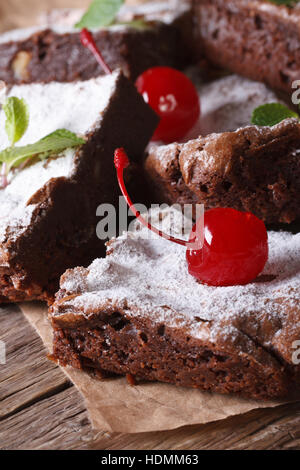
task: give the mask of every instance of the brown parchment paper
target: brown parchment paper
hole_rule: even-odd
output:
[[[93,428],[111,432],[134,433],[169,430],[188,425],[201,424],[224,419],[231,416],[242,414],[254,409],[273,407],[283,404],[283,402],[264,402],[253,400],[247,400],[231,396],[225,396],[217,394],[212,394],[193,389],[158,383],[141,384],[133,387],[128,384],[125,378],[98,380],[81,371],[67,367],[62,369],[83,396]],[[47,317],[47,308],[44,304],[36,302],[20,304],[21,310],[27,319],[39,334],[48,350],[51,351],[52,341],[52,330]]]

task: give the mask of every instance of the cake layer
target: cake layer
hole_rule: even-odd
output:
[[[116,147],[124,146],[132,151],[136,162],[141,157],[157,123],[158,119],[133,86],[119,70],[110,75],[72,84],[58,83],[15,86],[7,92],[7,96],[17,96],[25,99],[29,107],[30,123],[20,145],[34,142],[59,128],[65,128],[84,137],[87,142],[75,150],[69,149],[62,153],[13,171],[9,176],[9,185],[0,190],[0,302],[15,301],[40,298],[48,300],[57,289],[59,276],[70,266],[86,265],[104,252],[104,242],[96,237],[96,208],[103,203],[117,204],[119,192],[114,171],[113,154]],[[0,116],[0,133],[1,149],[8,145],[4,129],[3,111]]]
[[[213,64],[247,77],[267,83],[272,87],[290,93],[292,82],[299,79],[300,73],[300,4],[290,7],[279,5],[267,0],[194,0],[196,44],[198,48],[198,52],[200,59],[204,55]]]
[[[137,223],[136,230],[109,242],[106,259],[95,260],[87,269],[81,268],[67,271],[61,278],[60,288],[49,314],[54,330],[54,355],[61,364],[89,370],[95,369],[122,375],[131,374],[138,379],[165,382],[223,393],[237,393],[245,396],[262,399],[286,396],[290,390],[299,387],[300,369],[294,362],[295,343],[299,338],[300,236],[284,232],[269,232],[270,257],[264,271],[260,277],[246,286],[222,287],[211,287],[203,285],[188,273],[185,251],[183,247],[157,237]],[[189,232],[191,223],[183,219],[181,212],[167,210],[151,212],[151,223],[167,233],[181,237],[184,222],[184,233]]]
[[[159,202],[187,204],[192,203],[204,203],[206,209],[214,207],[231,207],[239,210],[250,211],[269,224],[280,223],[291,223],[300,217],[300,125],[297,119],[288,119],[271,128],[265,127],[250,126],[231,132],[210,135],[179,144],[150,148],[145,164],[145,172]]]
[[[190,59],[190,55],[188,42],[191,34],[192,19],[191,10],[188,2],[179,3],[175,9],[163,2],[158,9],[144,8],[130,9],[126,8],[121,11],[117,20],[120,24],[109,27],[93,30],[96,43],[111,69],[122,68],[126,76],[134,80],[145,70],[154,66],[164,65],[182,68]],[[55,24],[51,17],[47,25],[4,33],[0,38],[0,79],[9,84],[58,81],[63,82],[78,80],[86,80],[103,74],[102,69],[89,51],[84,49],[80,41],[80,31],[62,19]],[[148,27],[135,27],[120,23],[142,18],[148,23]]]

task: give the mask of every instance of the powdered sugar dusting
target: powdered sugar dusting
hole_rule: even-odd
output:
[[[64,275],[61,286],[67,294],[80,293],[77,297],[64,303],[64,312],[68,309],[88,316],[109,305],[130,311],[130,315],[143,315],[171,326],[184,326],[190,329],[190,334],[203,339],[207,334],[213,341],[220,333],[224,337],[237,333],[241,320],[246,324],[256,322],[258,333],[262,324],[266,322],[280,322],[283,329],[288,320],[287,308],[296,308],[298,312],[297,321],[290,325],[289,333],[292,338],[294,332],[300,333],[299,297],[300,281],[300,234],[294,235],[284,232],[269,232],[270,255],[268,263],[260,279],[245,286],[223,287],[211,287],[201,284],[188,273],[184,248],[154,236],[144,227],[133,233],[127,233],[112,242],[113,252],[104,259],[95,260],[87,270],[79,271],[74,278],[72,269]],[[182,214],[175,214],[173,235],[180,234],[182,225]],[[159,225],[158,212],[152,212],[152,223]],[[164,221],[169,212],[168,208],[160,213]],[[163,222],[161,226],[163,230],[168,229]],[[269,342],[267,336],[264,341]]]
[[[15,86],[5,96],[16,96],[20,98],[24,98],[29,107],[30,119],[28,130],[17,145],[25,145],[33,143],[50,133],[60,128],[65,128],[77,134],[86,135],[95,127],[101,124],[102,115],[107,107],[116,87],[120,72],[116,71],[111,75],[76,83],[68,84],[52,82],[46,85],[39,84]],[[75,149],[68,149],[59,155],[44,161],[40,161],[21,170],[17,169],[9,177],[9,185],[4,189],[0,189],[0,205],[1,209],[0,218],[0,241],[4,242],[8,234],[13,239],[25,230],[31,223],[35,204],[28,204],[30,198],[52,178],[63,177],[71,178],[75,170]],[[5,130],[5,116],[3,110],[0,114],[0,150],[10,145]]]
[[[71,176],[74,169],[74,156],[76,151],[72,149],[68,149],[57,158],[44,161],[40,161],[24,169],[9,177],[10,183],[6,188],[0,190],[0,205],[1,209],[0,216],[0,241],[3,241],[9,232],[11,240],[18,235],[30,225],[35,204],[26,205],[33,194],[41,188],[52,178],[64,176],[68,177]]]
[[[25,145],[36,141],[48,134],[60,128],[64,128],[78,134],[85,134],[92,129],[96,122],[99,122],[102,114],[108,105],[111,96],[115,89],[120,72],[116,70],[113,74],[85,81],[81,81],[73,83],[62,83],[54,82],[47,84],[38,84],[13,86],[7,96],[14,96],[25,99],[29,107],[30,119],[28,130],[17,145]],[[9,143],[5,130],[5,116],[3,112],[0,113],[0,149],[7,147]]]
[[[261,83],[244,78],[237,75],[232,75],[219,79],[207,84],[199,83],[199,79],[197,79],[197,71],[191,70],[191,77],[196,85],[199,92],[201,111],[201,115],[199,120],[195,127],[185,136],[184,141],[196,138],[200,135],[205,136],[211,133],[215,133],[232,131],[250,124],[253,110],[257,107],[263,104],[273,102],[280,102],[276,94],[265,85]]]
[[[125,5],[121,8],[118,16],[118,20],[124,20],[130,21],[136,18],[140,17],[144,17],[148,21],[158,21],[163,22],[168,24],[173,22],[177,18],[186,12],[191,10],[190,0],[170,0],[168,1],[164,1],[158,2],[148,1],[142,4],[136,5]]]
[[[278,5],[269,1],[254,0],[256,8],[261,11],[268,13],[286,21],[289,23],[293,23],[299,27],[300,6],[299,2],[291,7],[288,7],[284,5]]]

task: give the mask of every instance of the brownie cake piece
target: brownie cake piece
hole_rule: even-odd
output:
[[[135,230],[109,242],[106,259],[95,260],[87,269],[81,268],[69,270],[62,276],[59,291],[49,313],[54,331],[54,357],[62,365],[69,365],[83,370],[122,375],[130,374],[138,380],[157,381],[222,393],[234,393],[253,398],[266,399],[286,396],[292,390],[299,389],[300,367],[293,364],[295,351],[294,342],[299,340],[300,234],[294,235],[284,232],[269,232],[270,257],[263,274],[255,281],[245,286],[223,287],[210,287],[200,283],[188,273],[185,251],[183,247],[157,237],[138,223]],[[181,212],[168,210],[151,212],[151,223],[166,232],[182,238],[183,218]],[[185,222],[184,233],[189,233],[192,224]]]
[[[252,212],[268,224],[290,223],[300,217],[300,122],[296,119],[287,119],[273,127],[263,127],[251,126],[239,129],[234,132],[228,132],[200,137],[183,144],[175,144],[159,147],[151,147],[145,162],[145,172],[159,202],[187,204],[192,203],[204,203],[206,209],[214,207],[230,207],[240,210]]]
[[[150,67],[162,65],[183,68],[190,59],[189,47],[192,28],[192,17],[189,2],[176,3],[176,9],[164,2],[157,7],[148,7],[132,9],[125,8],[120,13],[117,21],[124,22],[142,18],[147,22],[149,27],[145,28],[136,28],[123,24],[115,25],[93,31],[96,43],[103,54],[105,60],[111,69],[121,68],[127,77],[134,81],[144,71]],[[80,40],[80,31],[63,20],[54,24],[52,19],[49,26],[43,26],[7,32],[0,36],[0,78],[10,84],[57,81],[66,82],[77,80],[85,80],[103,74],[102,70],[90,52],[82,47]]]
[[[201,110],[200,118],[194,127],[184,138],[185,142],[195,139],[200,135],[204,136],[214,133],[234,131],[238,128],[250,125],[253,110],[262,104],[280,101],[275,93],[264,84],[235,75],[231,75],[208,82],[200,78],[198,72],[193,68],[190,75],[198,90]],[[197,203],[199,197],[189,189],[182,178],[176,157],[179,144],[175,143],[167,146],[159,146],[159,144],[151,144],[146,162],[144,166],[143,178],[148,184],[152,197],[152,202],[181,203],[179,204]]]
[[[272,87],[290,93],[292,82],[299,79],[300,73],[300,4],[296,4],[292,7],[278,5],[267,0],[194,0],[195,32],[199,58],[204,56],[214,65],[222,67],[244,76],[267,83]]]
[[[7,95],[26,99],[30,112],[29,128],[19,145],[32,143],[59,128],[64,128],[83,136],[87,141],[80,148],[67,150],[60,154],[15,171],[10,177],[10,184],[0,190],[0,302],[19,301],[34,299],[50,300],[57,289],[60,275],[69,267],[89,264],[94,258],[104,254],[104,242],[96,237],[96,226],[100,219],[96,215],[96,208],[103,203],[117,204],[119,195],[113,162],[113,154],[116,147],[123,145],[133,154],[136,161],[140,158],[157,124],[158,118],[137,92],[133,84],[119,71],[115,71],[112,75],[70,84],[56,83],[13,86]],[[4,127],[4,112],[0,116],[0,149],[7,147],[8,143]]]

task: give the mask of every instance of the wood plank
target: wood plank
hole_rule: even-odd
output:
[[[86,447],[85,441],[92,432],[83,402],[75,387],[71,388],[47,398],[42,399],[36,403],[0,422],[0,448],[13,449],[73,449]]]
[[[250,449],[300,449],[300,408],[299,404],[290,405],[266,411],[262,410],[251,412],[246,415],[207,425],[182,428],[174,431],[127,435],[105,433],[92,431],[81,399],[76,389],[73,387],[43,400],[8,418],[0,423],[0,447],[11,449],[52,449],[135,450],[139,449],[148,450],[181,450],[212,449],[216,450],[227,449],[239,450]]]
[[[11,414],[46,395],[48,396],[52,394],[56,391],[70,386],[69,381],[56,365],[46,359],[46,351],[40,339],[31,326],[27,323],[18,307],[14,306],[10,306],[0,309],[0,340],[4,341],[6,348],[6,365],[0,365],[0,419]]]

